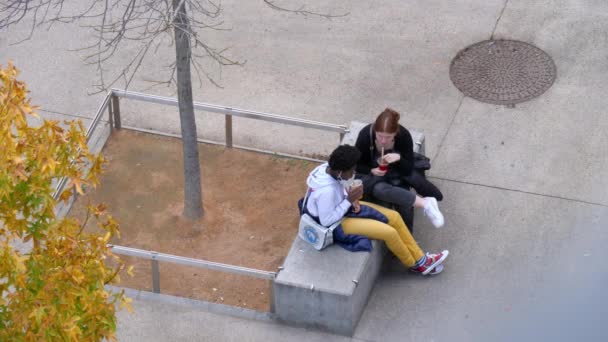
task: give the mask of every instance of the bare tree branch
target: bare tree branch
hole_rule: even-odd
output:
[[[263,0],[266,5],[275,10],[279,11],[288,12],[300,15],[307,16],[315,16],[324,18],[328,19],[347,16],[351,13],[347,12],[341,14],[337,14],[323,13],[306,10],[303,5],[297,9],[290,9],[276,5],[275,1],[269,0]]]
[[[202,78],[206,79],[216,86],[221,87],[218,82],[200,62],[209,59],[215,64],[221,76],[221,67],[233,65],[242,65],[246,62],[234,59],[228,55],[228,49],[217,49],[209,45],[202,35],[207,30],[230,31],[219,18],[223,10],[220,2],[213,0],[180,0],[178,8],[183,8],[189,25],[179,28],[175,20],[178,11],[174,10],[170,0],[88,0],[79,12],[71,8],[72,13],[64,13],[65,0],[0,0],[0,29],[7,29],[27,18],[30,18],[28,34],[22,39],[12,44],[17,44],[30,39],[40,25],[46,25],[50,28],[54,23],[76,23],[92,32],[95,38],[94,42],[76,50],[86,52],[84,59],[86,63],[94,65],[99,75],[99,82],[96,86],[99,92],[105,91],[119,81],[125,82],[125,87],[129,86],[151,50],[158,51],[163,36],[174,45],[173,29],[182,30],[190,38],[191,62],[202,87]],[[137,51],[120,70],[113,72],[104,69],[104,65],[117,56],[117,52],[127,45],[132,46],[133,42],[138,44]],[[274,0],[262,0],[272,9],[306,16],[311,15],[328,19],[345,16],[350,13],[335,14],[314,12],[301,7],[297,9],[288,9],[276,4]],[[156,84],[175,85],[175,63],[169,66],[169,77],[162,81],[147,81]],[[107,74],[114,74],[109,79]]]

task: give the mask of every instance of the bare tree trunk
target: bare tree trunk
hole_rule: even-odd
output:
[[[187,32],[189,32],[189,23],[186,13],[185,1],[177,0],[172,0],[173,8],[176,14],[174,20],[175,47],[176,51],[177,87],[182,139],[184,166],[184,214],[187,218],[194,219],[202,217],[203,213],[201,179],[197,138],[197,134],[193,103],[191,76],[190,68],[191,62],[191,51],[190,38]]]

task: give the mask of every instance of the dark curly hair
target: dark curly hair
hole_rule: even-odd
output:
[[[354,167],[357,163],[361,155],[360,151],[356,147],[349,145],[341,145],[336,148],[331,154],[328,162],[329,166],[332,170],[341,171],[346,171]]]

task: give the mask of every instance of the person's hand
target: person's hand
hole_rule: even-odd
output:
[[[352,203],[353,209],[353,211],[355,214],[360,212],[361,208],[359,201],[358,200]]]
[[[371,172],[373,175],[382,177],[386,175],[387,171],[380,170],[379,168],[373,168],[371,171]]]
[[[384,161],[390,164],[393,163],[398,162],[400,159],[400,155],[397,153],[389,153],[385,155],[384,154],[383,160],[384,158]]]
[[[359,186],[355,186],[351,187],[347,190],[347,198],[349,202],[353,203],[358,200],[363,196],[363,187],[364,186],[360,185]]]

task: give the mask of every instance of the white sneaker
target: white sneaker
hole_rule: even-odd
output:
[[[437,200],[432,197],[424,197],[426,203],[424,207],[424,214],[429,218],[431,222],[436,228],[441,228],[444,224],[444,218],[442,214],[439,210]]]
[[[433,269],[432,270],[432,271],[427,274],[429,275],[436,275],[442,272],[444,268],[444,265],[440,264]]]

